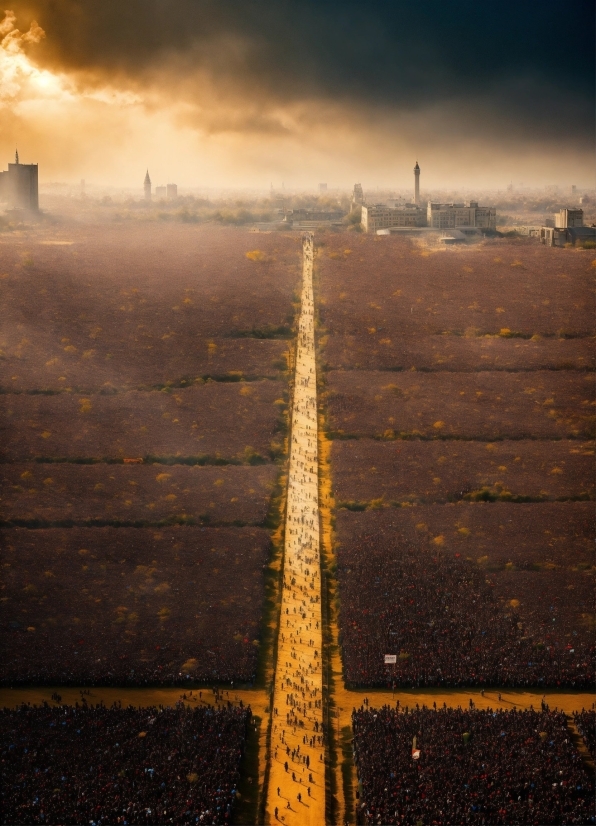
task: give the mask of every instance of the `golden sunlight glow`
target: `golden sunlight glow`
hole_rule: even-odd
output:
[[[582,180],[588,165],[578,153],[553,154],[535,143],[520,143],[515,134],[480,140],[476,133],[453,127],[454,104],[447,96],[426,107],[400,108],[375,104],[374,100],[359,99],[356,104],[306,91],[288,98],[272,95],[258,84],[245,83],[242,70],[232,77],[220,72],[219,62],[179,64],[177,54],[169,53],[142,73],[110,72],[100,67],[57,68],[36,47],[47,35],[34,20],[26,31],[19,30],[15,13],[7,9],[0,23],[0,170],[18,146],[24,161],[40,163],[40,182],[85,179],[99,183],[141,188],[146,168],[157,181],[176,180],[183,186],[268,188],[270,184],[313,187],[320,179],[340,187],[362,178],[370,185],[409,185],[412,152],[425,156],[426,185],[449,185],[461,179],[462,170],[480,188],[495,181],[495,169],[506,169],[509,177],[519,166],[526,181],[543,179],[545,175]],[[475,101],[476,113],[490,114],[482,97]],[[452,129],[454,137],[438,144],[435,137]],[[231,48],[227,41],[220,49]]]

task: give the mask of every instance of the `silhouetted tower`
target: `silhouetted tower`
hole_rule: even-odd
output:
[[[414,203],[419,206],[420,200],[420,168],[417,160],[414,169],[414,187],[415,185],[414,194]]]
[[[38,198],[38,164],[20,164],[18,151],[15,151],[15,164],[8,163],[8,170],[0,173],[0,200],[8,202],[10,208],[37,211],[39,207]]]
[[[364,203],[364,198],[362,186],[359,182],[358,184],[354,184],[352,199],[352,209],[356,208]]]
[[[144,181],[144,198],[146,202],[150,202],[152,197],[151,192],[151,180],[147,169],[146,175]]]

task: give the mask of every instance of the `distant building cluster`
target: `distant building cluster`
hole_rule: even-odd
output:
[[[9,208],[35,211],[39,210],[38,185],[38,164],[20,164],[18,151],[15,151],[15,163],[8,163],[8,170],[0,172],[0,200],[8,203]]]
[[[554,227],[545,225],[540,230],[540,239],[543,244],[553,247],[563,247],[569,245],[575,246],[578,242],[582,244],[586,242],[596,242],[596,227],[590,227],[584,226],[584,216],[583,209],[561,209],[555,216]]]
[[[177,184],[171,183],[165,185],[160,185],[155,187],[155,197],[159,200],[166,200],[170,201],[174,200],[178,197]],[[152,183],[147,169],[144,181],[144,200],[148,203],[152,201]]]
[[[496,209],[492,207],[482,207],[475,201],[470,201],[466,204],[428,202],[426,209],[420,205],[420,167],[417,161],[414,170],[414,202],[400,205],[384,203],[380,204],[365,204],[361,184],[355,184],[352,202],[353,206],[362,205],[362,226],[365,232],[374,233],[385,230],[403,231],[408,229],[425,228],[436,230],[458,230],[464,234],[476,234],[482,230],[496,230]]]

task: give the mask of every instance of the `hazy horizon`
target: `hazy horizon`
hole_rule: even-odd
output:
[[[561,15],[559,3],[502,4],[496,14],[463,0],[455,7],[433,2],[420,7],[379,1],[365,8],[353,2],[252,2],[244,3],[180,0],[172,2],[129,0],[124,11],[116,2],[15,0],[0,22],[0,103],[4,127],[0,136],[0,160],[4,168],[18,146],[22,161],[40,164],[40,182],[83,178],[121,187],[137,187],[148,167],[154,182],[176,181],[180,186],[274,188],[315,188],[320,181],[343,189],[360,180],[369,187],[410,187],[414,162],[421,164],[423,188],[504,188],[509,184],[593,187],[593,10],[581,2],[573,14]]]

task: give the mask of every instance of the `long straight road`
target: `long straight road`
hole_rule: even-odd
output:
[[[266,807],[269,823],[282,823],[288,826],[320,826],[325,823],[325,775],[322,697],[322,665],[321,588],[319,536],[317,413],[313,286],[312,279],[314,240],[312,235],[306,235],[303,244],[303,280],[294,387],[283,574],[283,587],[274,689],[270,768]]]

